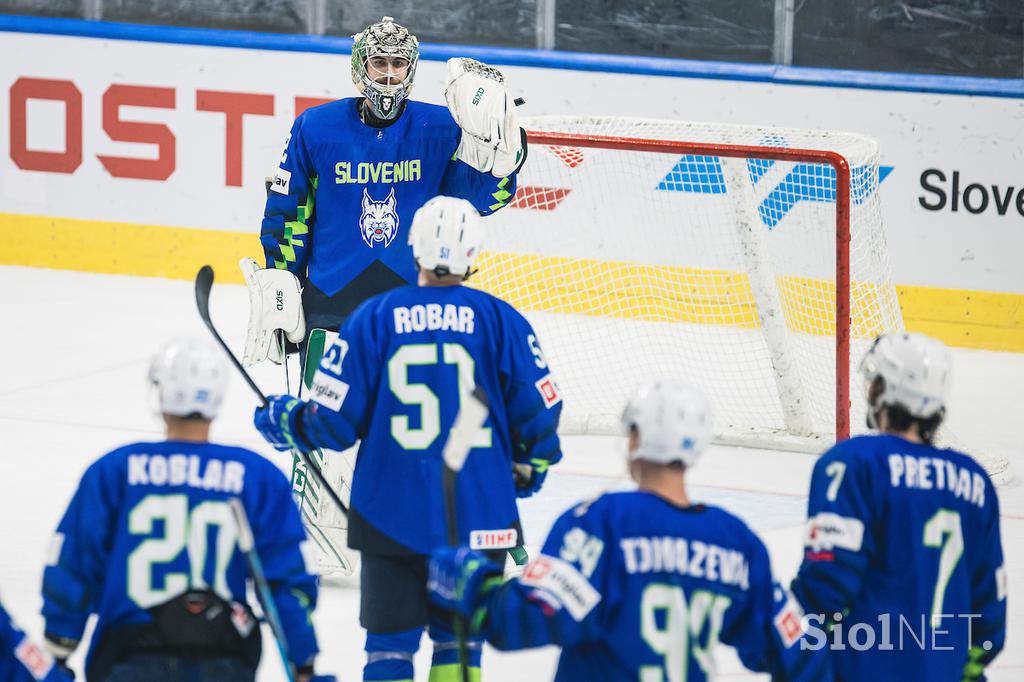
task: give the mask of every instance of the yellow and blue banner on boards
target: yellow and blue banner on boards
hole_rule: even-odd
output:
[[[528,310],[591,315],[668,322],[757,327],[758,319],[745,273],[693,268],[677,268],[554,256],[484,252],[477,285]],[[244,256],[262,258],[257,229],[250,233],[192,229],[0,213],[0,237],[7,246],[0,256],[0,264],[115,274],[190,280],[202,264],[214,265],[220,282],[243,283],[237,261]],[[1024,352],[1024,295],[931,287],[896,285],[897,293],[906,328],[932,335],[955,347]],[[511,289],[513,281],[498,274],[515,270],[533,273],[529,295]],[[830,324],[786,319],[793,331],[815,334],[832,334]],[[628,292],[613,283],[622,280],[613,276],[594,276],[594,272],[607,274],[628,267],[632,284]],[[824,288],[835,295],[832,283],[793,278],[795,286]],[[875,331],[858,324],[856,316],[853,321],[853,336],[871,336]],[[657,282],[657,291],[648,291],[643,282]],[[665,291],[675,292],[666,299]]]

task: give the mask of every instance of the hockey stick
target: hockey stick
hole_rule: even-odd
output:
[[[268,583],[258,554],[255,548],[253,532],[243,505],[239,498],[233,497],[228,500],[238,531],[238,547],[245,557],[264,613],[274,635],[277,645],[289,682],[295,682],[295,675],[288,654],[287,639]]]
[[[469,396],[464,396],[455,420],[443,449],[443,487],[448,544],[456,548],[459,544],[456,490],[457,475],[462,469],[472,447],[472,441],[487,418],[489,411],[489,406],[486,393],[477,385]],[[465,619],[459,615],[453,615],[453,628],[457,641],[462,682],[470,682],[467,634],[468,629]]]
[[[209,300],[214,278],[214,270],[210,265],[205,265],[198,271],[195,282],[195,291],[197,306],[201,317],[209,330],[235,367],[258,398],[263,408],[268,405],[267,399],[252,378],[229,348],[216,329],[212,322],[209,309]],[[348,516],[348,508],[326,480],[321,470],[313,465],[307,454],[299,450],[295,450],[300,456],[308,471],[312,472],[313,476],[344,515]]]

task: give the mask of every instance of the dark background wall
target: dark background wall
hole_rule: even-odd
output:
[[[254,30],[267,32],[351,35],[387,13],[406,25],[424,41],[554,49],[574,51],[757,63],[790,63],[802,66],[938,74],[1024,78],[1024,0],[391,0],[0,0],[0,12],[154,24]]]

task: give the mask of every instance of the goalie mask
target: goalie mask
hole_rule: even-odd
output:
[[[218,349],[207,343],[188,339],[173,341],[160,350],[151,363],[148,378],[153,390],[157,411],[162,414],[188,418],[196,417],[211,420],[216,417],[226,390],[227,380],[226,369]]]
[[[360,93],[365,97],[374,116],[385,121],[396,119],[411,90],[418,59],[418,40],[405,27],[395,24],[391,17],[385,16],[381,22],[373,24],[360,33],[354,35],[351,64],[352,79]],[[407,64],[403,75],[395,61]],[[385,67],[374,66],[378,61]]]
[[[622,416],[622,424],[627,434],[635,428],[637,433],[636,448],[630,454],[630,459],[640,459],[661,464],[680,462],[687,467],[692,466],[711,441],[712,433],[712,419],[710,405],[704,394],[686,385],[669,380],[658,380],[644,386],[629,400]]]
[[[412,247],[414,257],[418,266],[439,276],[454,274],[468,278],[473,272],[472,267],[482,245],[483,235],[482,219],[474,206],[464,199],[443,196],[433,198],[416,211],[409,235],[409,243]]]

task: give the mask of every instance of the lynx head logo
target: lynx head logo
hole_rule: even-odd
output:
[[[396,211],[396,201],[393,187],[385,201],[374,201],[364,187],[362,203],[362,213],[359,219],[359,224],[363,240],[369,247],[373,248],[377,242],[382,242],[385,248],[389,246],[398,232],[399,222],[399,217]]]

